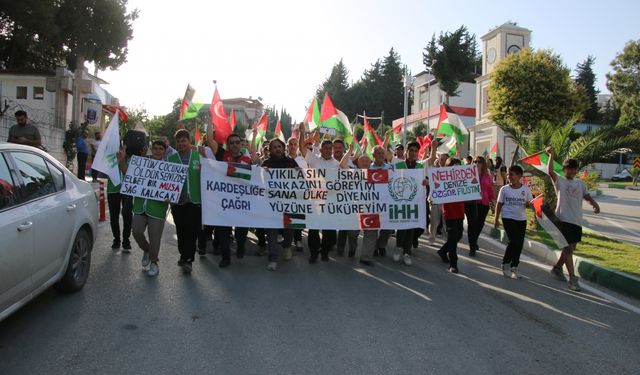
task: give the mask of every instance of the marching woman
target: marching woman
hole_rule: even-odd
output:
[[[505,277],[517,279],[518,277],[517,268],[524,241],[526,228],[526,207],[533,198],[529,186],[521,184],[521,178],[523,174],[523,169],[519,166],[510,166],[508,176],[509,184],[502,187],[499,192],[494,225],[497,230],[499,227],[499,219],[501,214],[503,225],[508,237],[508,242],[502,262],[502,270]]]
[[[476,252],[479,248],[478,243],[478,239],[481,232],[482,232],[489,209],[493,209],[495,207],[496,199],[493,188],[493,182],[491,174],[488,168],[487,163],[484,157],[478,156],[475,160],[478,170],[481,189],[481,199],[477,203],[477,214],[475,226],[473,226],[473,232],[469,230],[468,235],[470,251],[469,256],[475,256]]]

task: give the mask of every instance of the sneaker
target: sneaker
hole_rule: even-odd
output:
[[[511,278],[514,279],[518,279],[520,278],[518,272],[517,267],[511,267],[510,272],[511,270]]]
[[[294,241],[294,246],[298,252],[302,252],[303,250],[303,248],[302,243],[303,242],[295,240],[297,241]]]
[[[223,257],[219,263],[219,268],[225,268],[229,266],[230,264],[230,258],[226,257]]]
[[[257,253],[258,256],[263,256],[267,254],[267,250],[265,245],[260,245],[262,246],[259,246]]]
[[[395,262],[399,262],[401,258],[402,254],[401,250],[397,248],[393,255],[393,259]]]
[[[200,256],[206,256],[207,250],[206,252],[206,248],[198,248],[198,250],[197,251]]]
[[[147,272],[147,275],[150,277],[154,277],[158,275],[159,273],[159,268],[157,263],[155,262],[151,262],[149,268]]]
[[[292,257],[292,252],[291,247],[287,247],[283,248],[283,258],[285,261],[289,261]]]
[[[374,266],[374,263],[370,260],[360,260],[359,263],[370,267]]]
[[[469,256],[471,257],[475,257],[476,255],[476,250],[475,248],[471,248],[469,252]]]
[[[511,273],[510,264],[508,263],[504,263],[506,264],[502,264],[502,271],[504,276],[508,278],[511,278]]]
[[[192,272],[192,262],[182,259],[178,263],[182,270],[185,274],[188,274]]]
[[[582,290],[579,283],[578,278],[574,276],[575,277],[571,277],[568,282],[568,288],[573,291],[580,291]]]
[[[453,267],[449,267],[448,271],[451,273],[453,273],[457,274],[459,272],[457,268],[452,266]]]
[[[558,280],[565,282],[567,282],[567,278],[564,275],[562,268],[559,268],[554,266],[550,271],[551,274],[555,276]]]
[[[150,265],[150,261],[149,254],[148,252],[143,252],[143,255],[141,261],[141,265],[143,269],[144,270],[148,270]]]
[[[411,266],[412,264],[412,260],[410,255],[408,254],[404,254],[403,257],[403,263],[407,266]]]
[[[132,248],[132,247],[129,240],[128,239],[124,239],[122,243],[123,252],[129,253]]]
[[[449,260],[447,255],[446,252],[444,252],[440,250],[438,250],[437,253],[440,257],[442,262],[445,263],[449,263]]]
[[[181,259],[180,257],[177,263],[178,267],[182,267],[181,268],[185,265],[186,261],[185,259],[181,257]]]
[[[116,250],[120,248],[121,244],[120,240],[114,239],[111,247],[114,250]]]
[[[272,271],[276,271],[277,267],[277,263],[274,261],[271,262],[270,261],[266,268],[267,270]]]

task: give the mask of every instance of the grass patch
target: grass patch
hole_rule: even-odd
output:
[[[640,247],[608,238],[588,230],[583,230],[582,242],[577,245],[576,251],[576,255],[610,268],[637,276],[640,276]],[[558,250],[558,248],[549,235],[535,223],[534,213],[532,209],[527,209],[527,231],[526,236],[528,239],[542,243],[551,249]],[[490,211],[487,217],[487,225],[493,226],[495,218]]]
[[[618,181],[616,182],[608,182],[607,185],[609,188],[624,189],[627,187],[632,186],[633,186],[633,182]]]

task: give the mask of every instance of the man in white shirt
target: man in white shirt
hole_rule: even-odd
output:
[[[595,214],[600,213],[600,208],[598,204],[589,194],[583,181],[575,178],[579,165],[577,160],[573,159],[568,159],[563,162],[563,170],[565,177],[559,176],[553,169],[554,151],[550,146],[546,150],[549,156],[547,171],[552,180],[557,197],[557,203],[555,213],[560,222],[560,229],[568,244],[562,251],[560,258],[550,272],[562,281],[566,281],[562,269],[565,264],[569,274],[568,287],[572,290],[577,291],[581,290],[578,280],[574,273],[574,267],[572,255],[576,248],[577,243],[581,241],[582,233],[582,199],[588,201],[592,206]]]
[[[319,133],[315,132],[313,137],[314,141],[314,147],[312,151],[307,150],[305,140],[305,133],[304,124],[300,124],[300,131],[299,148],[302,155],[310,168],[333,169],[340,169],[340,162],[333,157],[333,142],[327,139],[323,140],[320,146],[318,155],[317,143],[319,140]],[[338,233],[334,230],[322,230],[322,238],[321,240],[319,230],[310,229],[308,232],[308,244],[310,251],[309,264],[316,264],[319,253],[321,253],[321,261],[329,261],[328,253],[336,243]]]

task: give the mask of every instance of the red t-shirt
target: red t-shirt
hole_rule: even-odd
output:
[[[459,220],[464,219],[465,209],[464,202],[452,202],[450,203],[446,203],[442,204],[443,216],[446,220]]]

